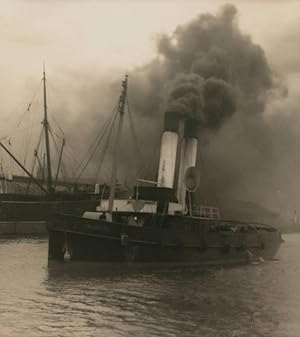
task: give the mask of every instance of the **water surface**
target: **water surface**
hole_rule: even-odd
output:
[[[185,269],[163,269],[140,270],[119,267],[108,267],[95,263],[56,262],[48,265],[47,256],[47,239],[0,239],[0,337],[7,337],[47,337],[56,336],[72,337],[97,336],[101,337],[134,336],[184,336],[226,337],[249,336],[300,337],[300,234],[289,234],[284,237],[285,241],[278,255],[278,260],[259,264],[227,268]]]

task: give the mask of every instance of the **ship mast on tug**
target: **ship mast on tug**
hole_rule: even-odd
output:
[[[110,192],[108,204],[108,212],[112,215],[115,193],[118,167],[118,163],[120,147],[120,142],[124,121],[124,117],[126,101],[127,93],[128,75],[125,75],[125,79],[122,83],[122,91],[119,99],[118,110],[119,116],[119,120],[117,129],[117,133],[116,140],[114,146],[112,169],[110,184]]]

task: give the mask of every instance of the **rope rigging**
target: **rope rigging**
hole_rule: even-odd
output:
[[[49,128],[50,135],[56,150],[59,157],[60,157],[60,155],[61,149],[60,149],[54,136],[56,134],[52,132],[52,128]],[[62,176],[63,180],[65,179],[64,170],[61,162],[58,158],[59,164],[58,162],[57,168],[58,172],[61,171]],[[62,138],[63,146],[65,145],[65,138]],[[61,168],[59,167],[60,165],[61,167]],[[57,176],[56,179],[58,178]]]
[[[108,148],[111,137],[112,139],[112,134],[114,125],[117,115],[116,113],[111,128],[109,130],[107,138],[105,143],[104,144],[102,151],[100,154],[100,157],[99,164],[96,170],[96,182],[98,178],[101,170],[105,155],[106,155]]]
[[[113,128],[116,118],[118,114],[118,111],[115,106],[113,110],[114,112],[110,117],[105,123],[102,128],[100,132],[97,136],[96,138],[96,142],[91,144],[90,149],[93,149],[90,154],[88,158],[85,160],[83,160],[80,166],[84,165],[83,166],[78,176],[77,175],[76,183],[78,182],[86,168],[93,158],[98,149],[101,144],[101,142],[103,139],[108,129],[108,133],[111,134],[111,133],[110,129]]]
[[[26,109],[25,110],[22,114],[18,123],[17,124],[17,128],[19,128],[24,120],[27,113],[31,111],[32,104],[33,104],[40,90],[42,84],[42,80],[40,80],[40,82],[37,88],[37,89],[32,97],[32,99],[31,99],[29,104],[28,104]]]
[[[138,177],[139,175],[143,170],[143,161],[142,152],[139,146],[139,143],[136,131],[134,122],[132,116],[131,110],[128,99],[126,96],[126,101],[128,109],[129,125],[132,134],[134,146],[135,146],[138,158],[138,162],[140,166],[137,172]]]
[[[86,158],[83,159],[78,169],[79,173],[77,176],[76,183],[78,182],[96,154],[98,152],[98,158],[97,156],[98,164],[96,167],[95,177],[95,181],[98,181],[99,176],[104,163],[104,159],[109,149],[110,144],[114,144],[113,137],[113,131],[116,131],[115,126],[120,107],[120,99],[112,111],[111,116],[104,124],[99,133],[88,149]],[[126,96],[124,102],[126,106],[128,113],[129,130],[132,137],[133,142],[133,146],[135,149],[135,155],[137,155],[137,160],[140,165],[140,167],[137,171],[138,176],[143,170],[142,152],[140,148],[133,117],[127,96]]]
[[[34,124],[34,118],[40,115],[33,113],[33,105],[36,101],[38,93],[44,81],[45,87],[45,72],[44,77],[40,82],[37,90],[30,101],[17,124],[17,129],[25,131],[23,141],[19,146],[19,150],[22,150],[21,161],[26,168],[26,164],[31,166],[31,175],[27,185],[27,192],[32,182],[36,180],[35,177],[41,180],[43,185],[49,178],[49,167],[45,166],[50,162],[46,156],[51,148],[52,155],[51,166],[53,170],[53,186],[55,188],[59,175],[65,183],[68,171],[71,167],[73,177],[76,185],[97,153],[98,161],[95,167],[96,171],[95,176],[96,182],[104,165],[104,160],[110,150],[110,145],[114,143],[112,140],[116,135],[116,122],[120,109],[120,98],[85,153],[85,156],[82,161],[78,161],[78,156],[70,143],[65,142],[65,135],[52,110],[50,116],[42,121],[42,129],[38,136]],[[139,143],[134,120],[127,96],[124,99],[122,109],[126,108],[128,112],[128,117],[125,115],[129,128],[131,137],[132,135],[133,147],[126,147],[126,155],[128,154],[127,149],[133,148],[138,163],[137,174],[139,175],[147,164],[145,162],[143,166],[142,153]],[[51,145],[49,148],[49,140],[46,147],[45,132],[46,125],[49,133],[49,138]],[[38,139],[36,146],[32,143],[34,130]],[[28,156],[32,152],[32,161],[29,161]],[[63,160],[62,151],[64,151],[65,160]],[[64,161],[67,160],[67,167]],[[49,119],[52,121],[50,126]],[[45,99],[44,101],[44,110],[45,108]],[[48,185],[48,192],[50,190]]]

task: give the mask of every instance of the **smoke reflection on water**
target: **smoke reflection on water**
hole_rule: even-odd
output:
[[[287,235],[279,255],[279,260],[256,265],[241,266],[232,268],[181,269],[138,269],[119,266],[112,267],[94,263],[47,263],[47,241],[34,239],[13,239],[0,241],[0,286],[1,291],[0,314],[0,336],[7,336],[154,336],[262,336],[295,337],[300,335],[300,278],[299,253],[300,234]]]

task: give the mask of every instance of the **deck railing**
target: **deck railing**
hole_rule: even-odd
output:
[[[199,205],[192,205],[192,216],[199,217],[205,219],[220,219],[220,214],[219,209],[218,207]]]

